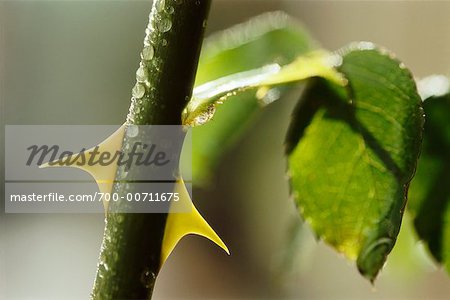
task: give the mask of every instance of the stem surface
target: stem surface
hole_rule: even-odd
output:
[[[150,15],[139,68],[136,74],[136,84],[132,91],[132,99],[126,122],[127,125],[181,125],[181,112],[191,96],[205,27],[211,0],[155,0]],[[105,220],[105,229],[94,288],[91,295],[93,299],[151,299],[156,277],[160,269],[161,246],[166,222],[167,214],[136,214],[110,213]],[[121,196],[133,191],[133,185],[116,182],[111,193],[117,193]],[[110,209],[120,210],[120,205],[125,205],[124,201],[110,202]],[[118,168],[116,178],[122,178],[122,169]],[[123,148],[129,142],[125,138]]]

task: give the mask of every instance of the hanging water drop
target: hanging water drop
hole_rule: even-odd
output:
[[[216,109],[214,105],[210,105],[207,110],[207,111],[202,113],[196,117],[195,116],[194,123],[196,125],[202,125],[211,120],[214,114]]]
[[[132,96],[138,99],[142,98],[145,94],[146,90],[144,85],[140,83],[136,83],[132,90]]]
[[[166,12],[169,14],[170,14],[174,13],[174,9],[173,6],[169,6],[166,8]]]
[[[161,70],[162,61],[161,59],[156,57],[152,62],[153,62],[153,65],[156,70],[159,71]]]
[[[259,99],[262,105],[267,105],[277,100],[281,97],[281,91],[280,93],[279,89],[273,88],[268,90],[267,90],[263,97]]]
[[[151,288],[154,283],[156,276],[156,274],[152,272],[147,268],[145,268],[143,272],[141,274],[140,280],[142,284],[143,284],[145,288]]]
[[[156,5],[157,11],[162,12],[164,10],[165,6],[165,0],[161,0],[157,2],[156,1]]]
[[[144,66],[140,66],[138,70],[136,72],[136,80],[139,82],[145,82],[148,78],[148,72]]]
[[[114,253],[113,251],[111,255],[112,261],[116,262],[117,261],[118,261],[119,256],[117,252],[118,251],[114,251]]]
[[[124,216],[122,214],[118,214],[116,218],[118,223],[122,223],[124,220]]]
[[[98,276],[101,278],[103,278],[105,274],[108,270],[107,266],[103,263],[105,262],[101,262],[98,266]]]
[[[152,59],[154,55],[154,49],[152,45],[150,45],[145,47],[144,47],[141,53],[141,58],[148,61]]]
[[[158,23],[157,25],[159,30],[164,33],[170,30],[172,26],[172,23],[170,19],[166,18],[162,18]]]
[[[126,134],[129,137],[136,137],[138,135],[139,131],[139,130],[138,126],[134,125],[130,125],[127,127]]]

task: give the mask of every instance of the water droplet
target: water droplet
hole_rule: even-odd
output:
[[[147,268],[146,267],[142,273],[141,272],[141,277],[140,279],[145,288],[150,288],[154,284],[156,276],[156,274],[152,272]]]
[[[149,45],[149,46],[144,47],[141,53],[141,58],[148,61],[152,59],[154,55],[154,50],[153,46]]]
[[[111,257],[114,262],[118,262],[117,261],[119,257],[118,253],[115,251],[113,253],[112,251]]]
[[[169,6],[166,8],[166,12],[169,14],[170,14],[174,13],[174,9],[173,6]]]
[[[165,39],[163,39],[161,43],[162,43],[163,46],[167,46],[167,40]]]
[[[198,5],[202,4],[201,3],[201,1],[200,0],[196,0],[195,4]]]
[[[156,4],[157,11],[162,12],[164,10],[165,6],[165,0],[159,0],[161,1],[157,1]]]
[[[147,69],[144,66],[140,66],[138,70],[136,72],[136,80],[139,82],[143,82],[147,80],[148,78],[148,73]]]
[[[105,263],[101,262],[98,266],[98,275],[101,279],[102,278],[106,275],[105,274],[109,269],[107,265]]]
[[[146,90],[144,85],[140,83],[136,83],[132,90],[132,96],[138,99],[142,98],[145,94]]]
[[[333,55],[331,55],[325,58],[325,62],[329,65],[333,67],[338,67],[342,65],[343,61],[343,59],[341,55],[335,54]]]
[[[134,123],[134,118],[132,114],[130,113],[128,113],[127,116],[127,123]]]
[[[450,87],[450,80],[446,76],[440,75],[433,75],[420,80],[417,84],[420,96],[424,100],[430,97],[437,97],[445,95],[449,91]]]
[[[357,43],[356,44],[356,48],[360,50],[371,50],[375,49],[375,45],[371,42],[364,41]]]
[[[166,32],[170,30],[172,26],[172,24],[171,20],[167,18],[164,18],[160,20],[157,25],[159,30],[162,32]]]
[[[162,70],[161,69],[162,60],[160,58],[156,58],[152,61],[154,68],[158,71]]]
[[[196,117],[195,116],[194,122],[196,125],[200,125],[204,124],[210,120],[213,116],[215,112],[215,107],[214,105],[210,105],[207,110],[207,111],[203,113]]]
[[[264,95],[263,97],[258,100],[260,100],[262,104],[266,105],[271,103],[277,100],[281,97],[281,94],[279,90],[275,88],[271,89],[269,89]]]
[[[138,126],[134,125],[129,125],[126,130],[126,135],[129,137],[136,137],[138,135],[139,131],[139,130]]]
[[[207,26],[207,20],[205,19],[202,24],[203,28],[206,28]]]
[[[179,179],[181,177],[180,174],[180,170],[178,169],[174,169],[172,173],[173,178],[175,179]]]
[[[122,223],[124,220],[124,216],[122,214],[118,214],[116,218],[118,223]]]

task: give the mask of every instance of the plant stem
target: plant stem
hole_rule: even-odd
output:
[[[137,82],[132,92],[133,96],[126,123],[137,125],[179,125],[181,121],[181,113],[191,95],[210,4],[210,0],[155,0],[151,11],[139,68],[136,74]],[[156,277],[160,269],[160,255],[167,214],[136,214],[110,213],[105,220],[105,229],[96,278],[92,294],[92,299],[151,299]],[[115,183],[112,192],[122,194],[128,193],[131,185]],[[122,201],[112,202],[110,206],[120,206]],[[121,178],[120,168],[115,178]]]

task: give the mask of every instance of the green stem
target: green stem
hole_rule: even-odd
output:
[[[210,4],[210,0],[155,0],[151,11],[139,68],[136,74],[137,82],[132,92],[133,96],[126,124],[145,125],[180,125],[182,111],[191,96],[205,27]],[[99,261],[97,274],[92,294],[92,299],[151,299],[156,277],[160,269],[160,254],[167,214],[134,214],[112,213],[106,218],[105,231]],[[125,185],[115,182],[112,193],[126,194],[133,185]],[[110,209],[120,209],[121,202],[111,202]],[[122,176],[120,169],[116,177]]]

